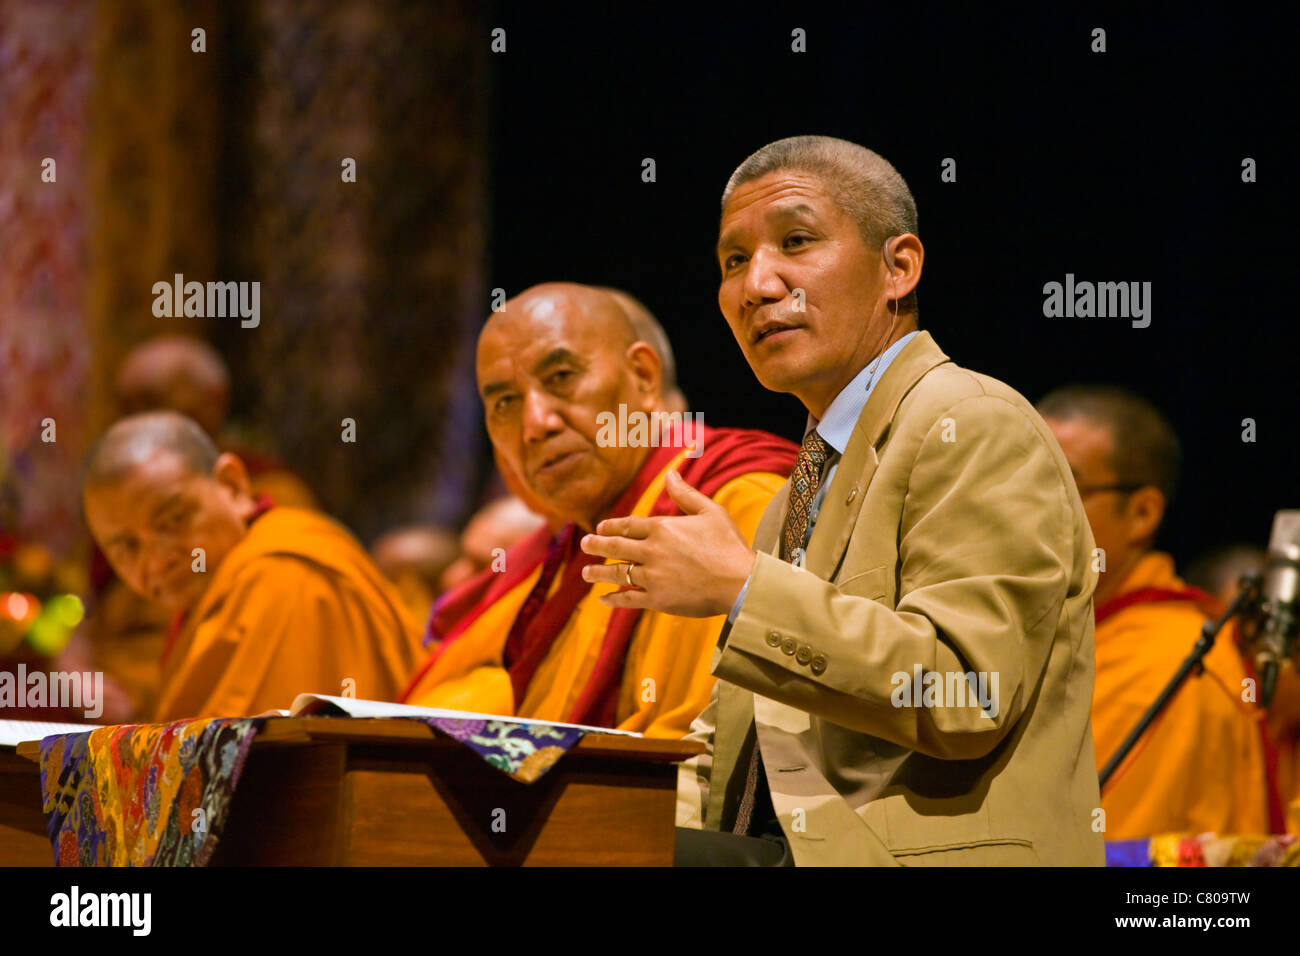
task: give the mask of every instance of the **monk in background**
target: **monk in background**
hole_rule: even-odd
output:
[[[268,495],[276,504],[310,508],[318,506],[312,490],[271,453],[250,450],[247,443],[232,433],[228,419],[231,394],[230,372],[218,352],[205,341],[184,335],[165,335],[148,339],[131,349],[119,365],[114,378],[115,401],[122,416],[149,411],[173,410],[196,421],[221,450],[234,452],[246,466],[254,495]],[[59,658],[58,669],[103,671],[105,675],[105,720],[122,723],[147,716],[155,706],[160,676],[159,662],[171,622],[167,610],[140,597],[116,577],[97,548],[92,556],[88,619]]]
[[[1293,659],[1280,662],[1274,696],[1266,711],[1271,749],[1265,756],[1271,763],[1288,833],[1300,835],[1300,677]],[[1240,578],[1245,574],[1265,570],[1269,557],[1266,549],[1245,542],[1216,549],[1199,558],[1188,571],[1187,580],[1216,597],[1225,608],[1238,595]],[[1256,649],[1240,639],[1239,618],[1235,618],[1225,627],[1224,636],[1231,635],[1238,645],[1247,673],[1253,677],[1257,676],[1254,655]],[[1263,709],[1262,695],[1257,694],[1257,705]]]
[[[83,504],[91,531],[118,576],[136,592],[176,616],[163,655],[162,687],[151,718],[158,722],[187,718],[252,715],[288,706],[300,692],[352,695],[391,700],[419,658],[418,623],[408,615],[398,595],[346,529],[316,512],[276,505],[255,496],[244,464],[234,453],[220,453],[204,430],[192,420],[172,411],[129,416],[110,427],[88,454],[83,481]]]
[[[547,522],[542,516],[529,508],[525,502],[515,495],[511,494],[492,500],[473,515],[460,536],[460,554],[445,570],[439,579],[440,593],[457,587],[491,566],[493,560],[518,542],[534,533]]]
[[[462,583],[490,565],[495,556],[530,534],[544,523],[544,519],[532,511],[515,495],[494,498],[474,513],[459,536],[444,528],[418,525],[400,527],[386,532],[377,539],[370,549],[378,568],[397,586],[405,604],[418,620],[427,620],[435,600],[442,593]]]
[[[378,568],[396,587],[405,605],[416,620],[425,620],[435,599],[442,589],[439,584],[449,568],[460,559],[460,546],[455,533],[444,527],[414,525],[395,529],[385,533],[372,544],[370,552]]]
[[[1178,479],[1181,457],[1177,436],[1160,413],[1140,397],[1110,386],[1076,386],[1053,391],[1036,406],[1054,433],[1072,469],[1098,549],[1099,582],[1094,596],[1096,667],[1092,725],[1099,771],[1110,759],[1193,648],[1207,619],[1218,614],[1218,603],[1206,593],[1188,587],[1176,574],[1171,556],[1154,548],[1155,538]],[[1191,676],[1102,790],[1106,840],[1134,839],[1170,832],[1237,834],[1269,834],[1271,789],[1266,769],[1264,740],[1256,705],[1242,699],[1247,672],[1229,634],[1222,632],[1204,661],[1205,674]]]
[[[720,508],[751,539],[766,505],[794,465],[796,445],[762,432],[676,425],[653,447],[628,441],[607,442],[601,418],[664,413],[662,363],[654,347],[642,339],[617,302],[602,290],[566,283],[550,283],[528,289],[488,319],[478,341],[477,374],[488,433],[506,482],[560,529],[544,526],[504,554],[501,561],[440,598],[430,621],[429,638],[437,647],[404,696],[405,703],[615,727],[669,739],[684,736],[693,718],[707,705],[714,682],[708,666],[725,617],[687,619],[651,612],[612,610],[599,599],[616,587],[585,583],[581,569],[596,561],[577,547],[582,535],[605,517],[679,514],[682,508]],[[635,565],[624,565],[625,586],[635,587]]]
[[[166,335],[148,339],[131,350],[119,366],[115,384],[117,402],[122,416],[167,409],[187,416],[201,426],[220,450],[234,452],[244,463],[254,495],[268,494],[278,505],[306,508],[318,507],[317,499],[308,485],[273,454],[235,431],[229,420],[231,392],[230,371],[218,352],[204,340],[182,335]]]

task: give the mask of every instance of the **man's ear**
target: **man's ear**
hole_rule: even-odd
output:
[[[217,483],[230,491],[237,497],[243,497],[252,500],[251,482],[249,478],[245,464],[237,455],[226,451],[218,457],[213,470],[212,477]]]
[[[892,273],[887,274],[885,281],[889,298],[901,301],[914,290],[920,281],[924,258],[924,248],[919,238],[910,232],[890,239],[892,257],[894,265]]]
[[[642,409],[648,411],[658,407],[662,401],[662,362],[657,352],[647,342],[639,341],[629,347],[625,355],[625,362],[634,379]]]
[[[1165,495],[1156,486],[1144,486],[1131,493],[1125,510],[1127,535],[1130,542],[1153,540],[1164,516],[1166,505]]]

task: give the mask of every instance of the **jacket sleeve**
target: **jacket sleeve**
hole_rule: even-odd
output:
[[[910,472],[898,527],[856,528],[849,547],[864,536],[889,535],[899,541],[896,608],[874,601],[879,593],[855,594],[851,578],[845,590],[767,554],[758,554],[748,591],[722,647],[714,674],[763,696],[940,759],[973,759],[987,754],[1007,734],[1036,692],[1056,633],[1071,574],[1073,526],[1064,478],[1046,439],[1026,411],[997,396],[979,395],[960,400],[937,417],[921,440]]]
[[[717,829],[717,821],[706,821],[706,809],[709,802],[710,786],[719,695],[719,689],[715,682],[708,706],[693,722],[685,739],[699,741],[705,744],[706,751],[679,764],[676,823],[678,827],[701,829]]]

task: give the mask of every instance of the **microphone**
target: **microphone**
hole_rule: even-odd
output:
[[[1261,681],[1261,701],[1266,708],[1270,704],[1275,691],[1279,665],[1296,654],[1300,637],[1300,509],[1276,512],[1272,530],[1260,597],[1243,616],[1243,636],[1254,648],[1254,662]]]

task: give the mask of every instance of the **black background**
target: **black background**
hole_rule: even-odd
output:
[[[1266,544],[1274,510],[1299,505],[1294,476],[1296,335],[1290,305],[1294,257],[1297,14],[1255,12],[1244,6],[1118,13],[862,6],[851,12],[830,7],[627,5],[612,11],[553,4],[498,4],[490,24],[506,29],[507,52],[492,57],[492,237],[487,284],[513,295],[538,281],[567,280],[627,288],[656,312],[674,343],[683,389],[709,424],[761,427],[798,439],[806,414],[794,397],[766,392],[754,379],[716,305],[718,271],[714,255],[721,189],[734,167],[769,140],[808,132],[840,136],[877,150],[902,173],[916,198],[926,266],[918,292],[921,324],[957,363],[1006,381],[1032,401],[1067,382],[1115,382],[1147,396],[1169,417],[1184,443],[1184,478],[1160,538],[1182,565],[1209,546],[1236,540]],[[1152,282],[1151,326],[1137,330],[1124,318],[1045,319],[1042,286],[1070,272],[1079,280]],[[1242,158],[1257,160],[1257,183],[1241,182]],[[1091,53],[1093,27],[1106,29],[1107,52]],[[791,52],[793,28],[807,30],[807,53]],[[940,182],[941,161],[957,161],[957,182]],[[657,182],[640,180],[645,156],[656,160]],[[1242,442],[1242,419],[1256,420],[1256,443]]]

